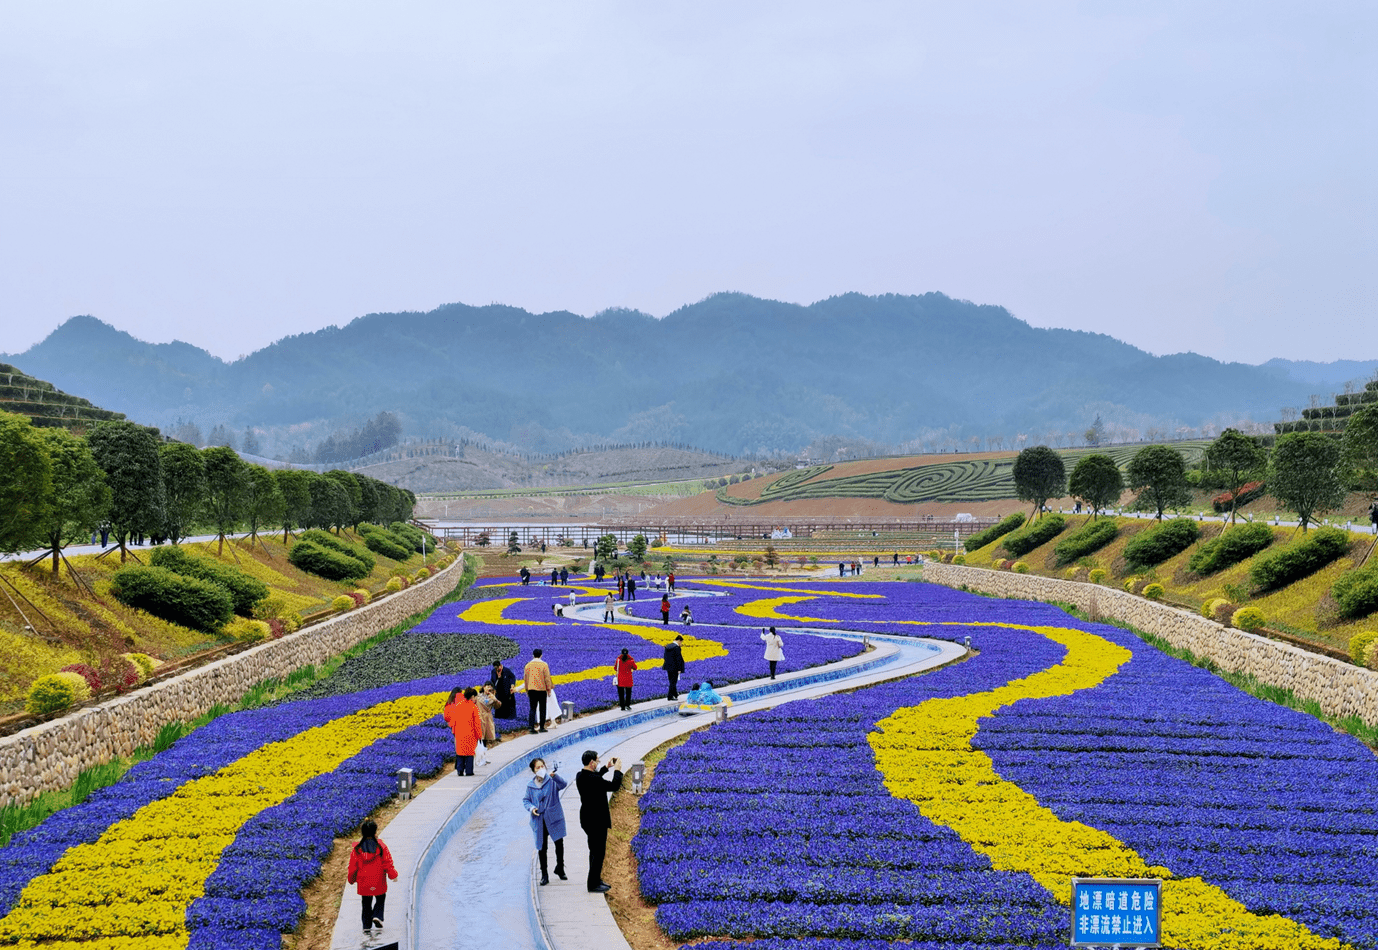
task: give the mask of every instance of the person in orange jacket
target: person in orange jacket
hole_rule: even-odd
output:
[[[357,884],[357,893],[362,897],[362,924],[365,938],[382,936],[384,925],[384,911],[388,879],[397,880],[399,876],[388,848],[377,837],[377,824],[369,819],[361,827],[361,840],[352,848],[347,875],[348,884]]]
[[[629,649],[623,648],[614,665],[618,692],[619,708],[630,711],[632,702],[633,673],[638,667],[636,662],[629,654]]]
[[[455,734],[456,762],[456,774],[474,776],[474,760],[477,742],[482,738],[482,725],[480,715],[474,700],[478,692],[471,687],[464,689],[462,698],[458,697],[459,689],[452,690],[442,716]]]

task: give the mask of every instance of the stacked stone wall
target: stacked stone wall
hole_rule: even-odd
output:
[[[0,739],[0,802],[25,803],[44,791],[69,788],[81,770],[132,754],[136,748],[152,744],[161,728],[172,721],[191,721],[219,704],[235,704],[255,683],[274,678],[280,679],[307,665],[321,663],[417,613],[430,609],[455,587],[464,571],[464,557],[458,557],[453,564],[422,582],[325,621],[110,700]]]
[[[954,565],[928,563],[923,566],[923,580],[1009,598],[1070,603],[1094,616],[1098,615],[1114,619],[1161,638],[1175,647],[1212,660],[1225,671],[1252,675],[1264,683],[1292,690],[1297,697],[1315,701],[1326,714],[1342,718],[1356,716],[1369,724],[1378,725],[1378,672],[1281,642],[1222,625],[1193,612],[1160,603],[1120,590],[1082,582]]]

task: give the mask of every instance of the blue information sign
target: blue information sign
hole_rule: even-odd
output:
[[[1072,878],[1071,945],[1076,946],[1158,947],[1160,943],[1161,927],[1161,881],[1146,879],[1120,879]]]

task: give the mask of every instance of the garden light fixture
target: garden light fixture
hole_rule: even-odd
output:
[[[410,768],[402,768],[397,771],[396,778],[396,794],[398,798],[404,800],[409,799],[413,796],[414,780],[414,770]]]

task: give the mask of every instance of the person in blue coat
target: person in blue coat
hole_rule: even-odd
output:
[[[530,822],[541,871],[541,886],[550,883],[547,867],[547,847],[549,839],[554,839],[556,858],[555,875],[562,880],[567,880],[564,865],[564,839],[566,832],[566,822],[559,794],[568,784],[566,780],[557,774],[558,762],[553,769],[548,770],[543,758],[532,758],[529,766],[533,776],[526,788],[522,803],[530,815]]]

